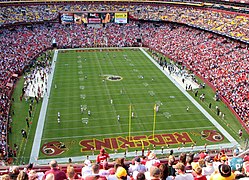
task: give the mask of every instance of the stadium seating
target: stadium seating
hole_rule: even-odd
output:
[[[209,11],[206,9],[198,9],[189,7],[137,4],[133,6],[129,6],[121,4],[109,4],[103,5],[91,3],[83,3],[85,4],[51,5],[3,6],[0,7],[0,23],[1,29],[0,46],[1,50],[0,59],[1,64],[0,69],[1,74],[0,77],[0,118],[2,135],[1,144],[1,156],[5,156],[7,152],[7,133],[11,130],[7,120],[11,117],[10,106],[12,101],[11,96],[16,80],[16,74],[21,75],[24,70],[42,53],[47,50],[52,48],[52,39],[55,38],[59,48],[109,46],[115,47],[132,46],[137,46],[137,37],[141,36],[143,41],[143,45],[169,56],[174,60],[181,62],[217,89],[242,120],[245,125],[249,127],[249,115],[248,71],[249,65],[247,61],[249,57],[248,45],[244,43],[236,41],[207,32],[179,25],[165,24],[159,28],[150,23],[137,23],[136,19],[153,20],[164,20],[186,24],[203,28],[228,35],[245,41],[249,41],[248,24],[248,17],[230,13],[226,13],[219,11]],[[99,28],[96,32],[90,27],[71,25],[70,27],[59,24],[58,11],[82,11],[86,9],[97,11],[120,10],[131,11],[130,16],[135,20],[123,26],[107,24],[105,28]],[[32,23],[31,28],[23,26],[19,23]],[[38,24],[46,20],[48,24]],[[106,45],[106,39],[110,40]],[[101,35],[105,32],[105,36]],[[94,36],[97,37],[95,41]]]
[[[132,6],[121,4],[115,4],[115,5],[108,3],[104,4],[95,3],[91,4],[87,2],[83,4],[78,5],[73,4],[61,5],[60,4],[54,5],[35,5],[37,4],[26,6],[14,6],[8,5],[0,7],[0,13],[2,18],[0,20],[0,25],[4,26],[9,25],[24,23],[36,22],[52,21],[59,22],[59,12],[66,11],[85,11],[86,9],[94,11],[130,11],[130,16],[136,19],[157,20],[163,20],[187,24],[193,26],[201,27],[202,28],[230,36],[244,41],[249,41],[248,30],[248,22],[247,24],[249,18],[247,14],[241,14],[230,12],[211,9],[179,6],[159,4],[136,4]]]

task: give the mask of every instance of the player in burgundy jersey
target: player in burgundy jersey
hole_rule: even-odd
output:
[[[100,165],[100,168],[103,168],[103,162],[106,162],[104,161],[108,162],[108,158],[110,157],[108,153],[106,153],[104,148],[103,147],[100,151],[100,154],[97,156],[96,163]]]

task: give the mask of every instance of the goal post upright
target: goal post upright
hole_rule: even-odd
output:
[[[128,124],[129,127],[128,132],[129,141],[131,141],[131,115],[132,111],[131,113],[132,109],[131,107],[132,107],[130,103],[129,108],[129,120],[128,118],[129,124],[128,122],[129,126]]]
[[[129,111],[128,122],[128,140],[134,142],[141,142],[143,147],[143,141],[155,140],[154,139],[155,135],[156,121],[156,103],[153,107],[153,121],[152,130],[152,134],[151,138],[147,138],[149,137],[142,139],[136,140],[132,138],[132,131],[131,133],[132,129],[131,131],[132,126],[131,128],[132,124],[132,106],[131,103],[128,107]]]
[[[153,120],[153,126],[152,135],[152,139],[154,139],[155,132],[156,122],[156,115],[157,109],[156,111],[157,106],[155,103],[154,107]]]

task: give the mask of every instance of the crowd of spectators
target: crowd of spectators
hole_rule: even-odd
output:
[[[37,22],[51,20],[58,18],[58,11],[61,9],[57,9],[52,5],[40,5],[38,6],[32,5],[28,6],[5,6],[0,8],[1,9],[0,18],[0,25],[7,24],[13,24],[19,22]]]
[[[41,169],[41,166],[34,165],[31,163],[26,166],[16,166],[10,167],[6,173],[0,178],[13,180],[18,179],[27,180],[55,180],[70,179],[93,180],[175,180],[216,180],[220,179],[224,180],[247,179],[249,178],[249,154],[241,156],[239,156],[239,149],[234,149],[231,155],[224,150],[219,151],[214,154],[210,154],[209,152],[202,151],[196,154],[190,153],[182,153],[179,155],[175,156],[173,150],[171,150],[169,155],[165,158],[167,159],[159,160],[153,151],[148,152],[145,156],[135,156],[132,160],[128,160],[122,157],[116,158],[114,162],[110,162],[108,152],[104,153],[108,155],[104,158],[102,158],[101,165],[98,157],[96,161],[87,159],[83,160],[85,163],[75,163],[69,160],[68,164],[60,164],[55,160],[51,160],[48,167]],[[103,152],[101,152],[97,157],[102,156]],[[102,148],[101,151],[105,151]]]
[[[188,24],[188,25],[197,26],[206,29],[210,30],[243,40],[244,41],[249,41],[249,16],[235,13],[202,8],[178,6],[161,4],[134,4],[106,3],[104,4],[84,2],[79,4],[36,5],[14,6],[0,6],[0,26],[6,24],[10,24],[24,22],[35,22],[57,20],[55,21],[59,22],[59,12],[66,11],[128,11],[130,16],[131,17],[136,19],[155,20],[164,20]]]

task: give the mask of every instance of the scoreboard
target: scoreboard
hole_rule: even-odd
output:
[[[115,23],[128,23],[128,12],[61,12],[60,15],[60,22],[63,24],[74,24],[72,23],[79,24],[96,24]]]

